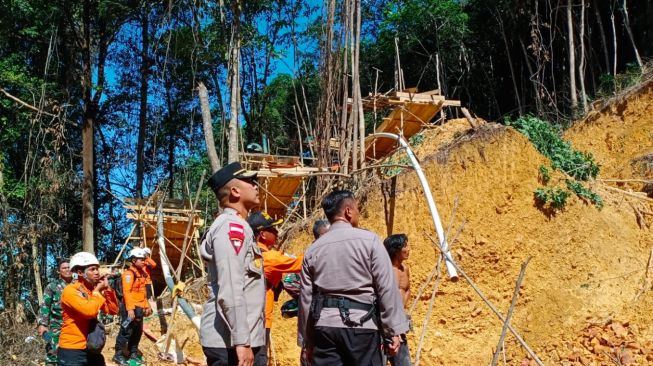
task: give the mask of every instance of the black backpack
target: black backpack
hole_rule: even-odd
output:
[[[108,280],[109,284],[109,285],[114,291],[118,300],[122,303],[123,301],[122,280],[120,271],[109,276]]]

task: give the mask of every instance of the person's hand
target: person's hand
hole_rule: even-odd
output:
[[[253,365],[254,357],[251,347],[247,346],[236,346],[236,351],[238,359],[238,366],[251,366]]]
[[[134,310],[129,310],[127,311],[128,315],[128,318],[132,320],[136,319],[135,318],[135,314]]]
[[[106,276],[102,276],[96,285],[94,290],[100,292],[100,293],[104,290],[109,288],[108,277]]]
[[[302,348],[302,352],[301,357],[307,364],[312,365],[313,363],[313,348],[311,347],[304,347],[306,348]]]
[[[152,315],[152,310],[151,308],[148,308],[144,309],[144,316],[147,317],[151,315]]]
[[[389,357],[395,356],[398,352],[401,344],[401,340],[400,336],[397,335],[392,337],[392,344],[386,346],[386,351]]]
[[[48,327],[47,327],[43,325],[39,325],[37,331],[39,336],[43,336],[44,333],[49,331]]]

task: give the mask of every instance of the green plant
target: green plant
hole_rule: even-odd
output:
[[[571,191],[581,198],[587,199],[600,209],[603,207],[603,201],[601,197],[584,186],[580,181],[587,181],[597,176],[600,168],[591,154],[573,149],[570,143],[562,139],[560,128],[536,117],[528,115],[513,121],[507,121],[508,125],[513,127],[526,136],[536,149],[550,160],[552,168],[563,172],[571,178],[566,179],[566,189],[558,188],[540,187],[534,193],[536,199],[543,204],[550,203],[554,209],[563,208]],[[543,184],[548,184],[551,179],[550,170],[542,164],[538,169],[540,178]]]
[[[541,165],[539,166],[540,178],[542,182],[542,183],[547,184],[550,180],[551,178],[549,169],[546,166],[542,165]]]
[[[551,207],[555,209],[560,209],[564,207],[566,203],[566,201],[570,194],[568,191],[557,187],[556,188],[546,187],[541,187],[536,189],[534,193],[536,200],[542,205],[550,203]]]

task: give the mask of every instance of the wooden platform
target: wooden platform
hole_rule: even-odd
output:
[[[199,228],[204,225],[204,221],[201,217],[201,211],[197,210],[191,211],[187,201],[177,200],[166,200],[163,205],[163,228],[167,255],[175,271],[179,263],[185,235],[189,222],[191,222],[187,244],[191,246],[187,255],[194,260],[197,264],[202,265],[195,253],[194,247],[199,239]],[[147,199],[126,199],[124,207],[129,210],[126,218],[133,219],[138,228],[142,221],[144,230],[142,234],[130,237],[131,244],[135,246],[142,244],[152,250],[152,258],[158,265],[152,272],[153,283],[157,294],[165,288],[165,283],[161,266],[161,259],[157,237],[157,220],[156,205],[150,202],[147,206]],[[184,262],[184,268],[188,269],[194,265],[187,257]]]
[[[402,133],[406,140],[418,133],[446,106],[461,106],[460,101],[448,100],[443,96],[439,95],[439,90],[435,90],[419,93],[414,88],[399,92],[371,95],[363,98],[363,106],[365,110],[393,108],[387,117],[383,118],[383,122],[376,128],[375,132],[387,132],[395,134]],[[395,140],[387,139],[379,139],[369,136],[365,140],[366,152],[366,159],[371,160],[379,160],[393,152],[397,144]]]

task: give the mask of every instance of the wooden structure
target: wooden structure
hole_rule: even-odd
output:
[[[448,100],[441,96],[439,90],[418,93],[414,87],[400,92],[370,95],[363,99],[363,109],[370,110],[394,108],[390,113],[376,129],[375,132],[387,132],[402,135],[406,140],[418,133],[440,112],[443,107],[452,106],[461,107],[460,101]],[[377,139],[368,135],[365,142],[367,160],[379,160],[391,154],[396,149],[396,141],[388,139]]]
[[[297,212],[298,205],[305,205],[304,199],[306,188],[306,180],[311,174],[331,171],[330,169],[309,167],[305,166],[302,158],[295,156],[285,156],[254,153],[241,154],[241,163],[245,169],[258,172],[259,191],[261,204],[260,209],[265,211],[273,217],[278,218],[284,218],[292,212]]]
[[[204,221],[201,217],[201,210],[191,210],[189,201],[165,199],[162,206],[163,218],[163,226],[166,248],[166,253],[175,271],[180,261],[184,240],[188,231],[187,245],[192,247],[187,253],[187,257],[184,261],[184,269],[193,268],[203,273],[202,265],[198,253],[192,254],[198,246],[199,234],[199,228],[203,226]],[[154,196],[147,199],[126,199],[124,205],[129,211],[126,217],[134,221],[131,233],[127,240],[133,247],[140,246],[150,248],[152,252],[152,258],[158,265],[152,272],[153,285],[157,294],[166,287],[161,266],[161,261],[157,239],[157,200]]]

